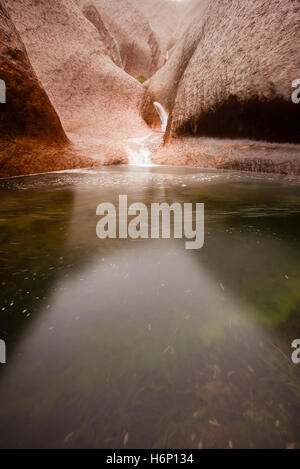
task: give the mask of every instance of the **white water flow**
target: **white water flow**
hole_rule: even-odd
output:
[[[132,138],[128,140],[124,144],[125,149],[128,159],[130,165],[143,166],[153,166],[151,159],[151,154],[153,149],[153,145],[158,137],[151,134],[145,137],[136,138]],[[168,115],[160,103],[156,102],[153,103],[161,121],[161,127],[162,133],[166,131],[168,120]]]
[[[147,145],[149,136],[138,138],[133,138],[128,140],[125,146],[125,150],[128,157],[129,163],[130,165],[145,166],[152,166],[151,157],[151,151]]]
[[[161,122],[161,129],[164,133],[166,131],[168,120],[168,115],[167,113],[160,103],[156,102],[153,102],[154,106],[160,118]]]

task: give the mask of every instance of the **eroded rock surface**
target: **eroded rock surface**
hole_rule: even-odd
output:
[[[293,175],[299,178],[300,172],[300,156],[299,145],[283,143],[256,142],[245,140],[219,139],[204,137],[182,137],[180,138],[173,138],[171,144],[162,148],[152,156],[152,163],[173,166],[183,166],[214,169],[219,169],[267,173],[274,173],[282,175]]]
[[[165,59],[168,51],[172,48],[177,38],[182,16],[182,3],[171,0],[130,0],[133,5],[147,18],[151,27],[159,39],[160,47]]]
[[[116,139],[143,134],[147,129],[138,111],[145,92],[144,88],[134,79],[113,63],[107,55],[106,47],[101,38],[99,32],[91,22],[85,17],[80,8],[73,0],[41,0],[37,2],[33,0],[6,0],[12,17],[25,45],[32,64],[38,76],[45,88],[59,116],[66,131],[70,133],[72,140],[79,138],[81,144],[84,136],[90,141],[98,139]]]
[[[38,79],[31,65],[24,45],[2,1],[0,1],[0,80],[2,80],[4,103],[0,103],[0,126],[1,130],[0,141],[0,176],[24,173],[22,154],[18,154],[17,149],[25,145],[33,145],[38,143],[59,147],[66,145],[68,141],[58,117],[46,93]],[[30,171],[38,171],[40,167],[40,160],[31,161]]]
[[[291,102],[292,81],[300,76],[300,55],[297,46],[300,40],[300,3],[292,0],[258,0],[254,2],[241,2],[237,0],[225,0],[221,2],[210,0],[204,9],[201,1],[194,11],[198,12],[198,16],[179,42],[169,61],[151,80],[148,87],[153,99],[161,102],[171,112],[166,138],[166,142],[174,135],[195,134],[221,137],[263,139],[272,141],[300,141],[298,122],[300,115],[300,107]]]
[[[104,21],[107,28],[116,39],[120,50],[123,66],[125,71],[134,77],[138,77],[140,75],[144,75],[147,79],[154,74],[163,64],[164,58],[159,45],[159,40],[150,25],[146,17],[133,4],[130,0],[120,0],[116,1],[108,0],[93,0],[94,5],[100,13]]]
[[[54,140],[58,142],[66,142],[66,137],[61,126],[59,119],[46,93],[37,78],[29,61],[26,50],[2,2],[0,2],[0,79],[4,81],[6,86],[6,104],[0,104],[1,128],[1,137],[5,136],[16,137],[37,137],[44,140]]]
[[[99,33],[102,41],[105,46],[107,54],[113,61],[119,67],[123,68],[119,47],[113,35],[109,32],[104,23],[99,12],[91,0],[77,0],[78,3],[83,13],[88,20],[95,26]]]

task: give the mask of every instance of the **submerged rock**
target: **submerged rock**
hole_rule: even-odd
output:
[[[237,0],[225,0],[221,2],[209,1],[207,5],[199,0],[193,7],[198,16],[179,42],[166,65],[153,77],[148,85],[153,100],[158,100],[171,112],[166,138],[168,142],[173,135],[193,134],[222,137],[263,139],[273,141],[300,142],[299,128],[300,106],[293,103],[291,99],[293,80],[300,77],[300,57],[297,45],[300,39],[299,17],[300,9],[299,3],[292,0],[260,0],[242,3]]]

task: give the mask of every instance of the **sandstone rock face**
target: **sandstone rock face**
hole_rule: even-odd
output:
[[[132,4],[130,0],[93,0],[94,5],[100,13],[104,21],[107,28],[117,41],[119,46],[123,65],[125,71],[134,77],[143,75],[148,78],[154,74],[160,67],[163,63],[164,58],[159,47],[159,41],[156,35],[151,28],[149,23],[144,15]]]
[[[181,32],[185,32],[190,25],[195,22],[195,21],[204,10],[207,6],[210,0],[185,0],[182,4],[181,2],[182,7],[181,11],[179,27]]]
[[[107,29],[101,17],[99,12],[92,2],[88,0],[78,0],[79,6],[80,6],[85,17],[95,26],[99,33],[102,41],[105,46],[107,55],[111,58],[116,65],[123,68],[119,47],[114,37],[110,33]]]
[[[0,0],[0,78],[3,88],[2,102],[0,106],[0,177],[6,177],[52,170],[62,169],[67,165],[71,167],[87,165],[86,158],[72,155],[72,159],[65,158],[65,152],[69,152],[68,140],[57,115],[46,93],[33,70],[28,58],[24,45],[20,38],[2,1]]]
[[[150,82],[149,89],[153,98],[161,101],[171,112],[166,138],[166,142],[175,134],[208,135],[222,137],[246,137],[278,141],[300,141],[299,128],[300,106],[291,102],[292,81],[300,77],[300,59],[298,46],[300,39],[300,3],[292,0],[258,0],[254,2],[241,2],[237,0],[224,0],[220,2],[210,0],[207,6],[181,40],[168,63]],[[168,85],[164,88],[163,83],[168,84],[173,77],[174,91]]]
[[[168,61],[145,85],[152,99],[151,103],[148,96],[144,103],[143,110],[143,116],[146,122],[153,127],[157,127],[157,118],[153,108],[153,101],[159,101],[169,114],[172,109],[177,91],[178,86],[189,62],[197,47],[200,37],[202,20],[207,0],[193,0],[193,2],[189,2],[186,8],[182,13],[178,33],[181,37],[173,48]],[[193,21],[190,25],[189,23],[193,17]],[[190,11],[193,5],[192,14]]]
[[[180,24],[180,20],[182,11],[182,3],[171,0],[130,0],[133,5],[148,19],[151,27],[159,39],[160,47],[165,58],[167,53],[172,48],[176,40]]]
[[[86,19],[78,5],[72,0],[5,0],[11,15],[25,45],[32,64],[38,76],[52,101],[66,131],[71,132],[72,139],[77,135],[83,135],[93,138],[119,138],[138,135],[147,128],[139,113],[139,108],[145,92],[144,88],[135,80],[114,64],[107,55],[107,51],[98,31],[90,21]]]
[[[47,95],[33,70],[28,58],[27,53],[18,33],[13,24],[10,17],[1,0],[0,3],[0,79],[4,81],[6,86],[6,103],[0,104],[0,123],[1,133],[0,138],[7,141],[18,138],[37,138],[46,142],[61,144],[67,143],[67,139],[57,115]]]
[[[105,161],[104,165],[107,166],[111,165],[128,164],[128,157],[126,153],[125,147],[121,144],[114,144],[107,148],[106,154]]]
[[[300,174],[300,158],[299,145],[287,143],[274,143],[258,142],[246,140],[218,139],[206,137],[189,137],[185,138],[173,138],[172,144],[163,147],[152,156],[152,163],[173,166],[183,166],[216,169],[266,173],[274,173],[284,175],[293,175],[298,178]]]

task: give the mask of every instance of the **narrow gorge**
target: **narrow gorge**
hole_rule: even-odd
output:
[[[299,128],[300,106],[292,101],[293,84],[300,76],[299,38],[299,1],[261,1],[241,6],[239,1],[187,0],[180,2],[169,0],[117,0],[43,0],[1,0],[1,52],[0,77],[7,89],[7,102],[1,104],[0,177],[103,165],[128,164],[128,159],[123,150],[125,141],[163,134],[151,155],[153,163],[158,164],[299,174]],[[161,123],[160,109],[165,109],[170,118],[166,129]]]
[[[300,0],[0,0],[0,445],[1,449],[101,449],[100,463],[127,462],[131,465],[158,464],[202,462],[203,449],[300,449],[300,47]]]

